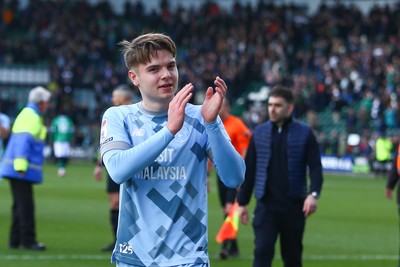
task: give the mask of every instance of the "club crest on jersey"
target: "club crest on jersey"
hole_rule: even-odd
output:
[[[132,133],[133,136],[144,136],[144,129],[134,129]]]
[[[183,143],[187,141],[189,137],[189,130],[187,128],[183,127],[175,136],[175,140],[179,143]]]

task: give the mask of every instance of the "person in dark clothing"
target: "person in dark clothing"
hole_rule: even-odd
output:
[[[250,220],[246,206],[250,201],[253,190],[257,201],[253,219],[253,227],[255,236],[254,267],[266,267],[271,266],[274,256],[274,247],[279,235],[281,247],[281,255],[285,267],[302,267],[302,256],[303,246],[302,242],[306,218],[315,212],[317,208],[317,200],[321,192],[323,181],[322,165],[318,143],[310,127],[292,118],[292,112],[294,108],[293,102],[294,98],[291,90],[282,86],[275,86],[269,94],[268,105],[269,121],[261,124],[255,128],[245,157],[246,167],[245,180],[238,191],[239,213],[241,222],[245,224]],[[309,173],[311,187],[307,187],[307,170]]]
[[[400,185],[399,181],[400,177],[400,145],[398,145],[397,148],[397,154],[392,161],[392,165],[391,170],[389,174],[386,186],[386,196],[390,201],[392,198],[392,193],[397,184],[397,199],[398,213],[400,217]],[[399,249],[399,261],[398,266],[400,267],[400,246]],[[400,223],[399,226],[400,228]]]

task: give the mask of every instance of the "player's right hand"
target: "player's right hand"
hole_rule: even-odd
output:
[[[169,104],[168,113],[168,118],[167,127],[171,132],[174,136],[182,127],[184,122],[185,113],[185,109],[187,104],[191,98],[194,87],[190,82],[182,88],[174,97]]]

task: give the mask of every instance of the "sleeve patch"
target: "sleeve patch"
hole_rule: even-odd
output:
[[[104,118],[101,125],[100,138],[100,143],[104,143],[102,142],[106,141],[108,135],[107,120],[105,119]]]

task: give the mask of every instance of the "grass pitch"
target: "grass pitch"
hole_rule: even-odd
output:
[[[73,162],[68,166],[66,176],[62,178],[57,177],[55,166],[50,163],[45,166],[45,182],[41,185],[35,186],[37,228],[38,240],[46,244],[48,248],[45,252],[27,252],[8,249],[8,232],[10,225],[11,197],[8,182],[3,180],[0,185],[0,266],[17,267],[55,267],[70,267],[113,266],[110,262],[110,253],[100,252],[100,248],[110,242],[113,238],[109,221],[108,202],[105,190],[105,181],[97,182],[92,175],[94,164]],[[317,213],[310,217],[307,221],[304,243],[304,257],[303,266],[308,267],[373,267],[398,266],[399,222],[395,200],[389,201],[384,197],[385,180],[366,175],[360,176],[325,174],[325,181]],[[219,246],[215,240],[215,236],[223,220],[217,197],[215,181],[212,181],[209,203],[209,251],[212,267],[246,267],[252,265],[253,235],[251,225],[240,225],[239,235],[240,257],[223,261],[218,258]],[[279,246],[277,246],[274,266],[279,267],[283,266],[279,256]],[[252,212],[255,203],[254,198],[249,208]]]

